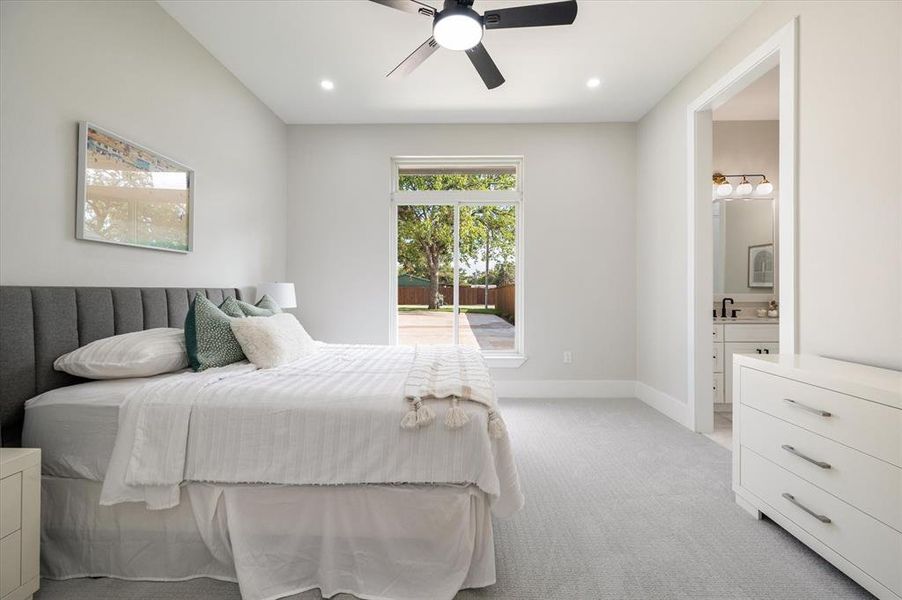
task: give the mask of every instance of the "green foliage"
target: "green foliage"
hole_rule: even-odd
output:
[[[516,177],[512,174],[422,174],[418,175],[399,175],[399,189],[403,191],[434,191],[457,190],[477,191],[498,190],[511,190],[516,188]]]
[[[459,223],[462,283],[485,284],[486,261],[495,266],[489,269],[489,283],[512,283],[514,276],[514,262],[516,251],[516,208],[512,206],[461,206]],[[439,284],[452,284],[453,277],[454,210],[452,206],[413,205],[398,207],[398,252],[399,272],[430,279],[436,292]],[[494,190],[515,189],[516,181],[513,175],[429,174],[423,175],[400,175],[399,189],[409,191],[472,190]],[[437,300],[430,308],[440,304]]]

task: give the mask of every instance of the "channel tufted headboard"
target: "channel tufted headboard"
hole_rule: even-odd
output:
[[[232,288],[129,288],[0,286],[0,426],[3,446],[19,446],[24,415],[24,403],[33,396],[55,388],[79,383],[84,380],[53,369],[53,362],[59,356],[98,339],[139,330],[161,327],[183,327],[186,314],[195,294],[200,292],[218,304],[227,296],[240,297],[239,289]]]

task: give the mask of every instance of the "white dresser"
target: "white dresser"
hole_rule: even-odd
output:
[[[775,354],[779,352],[779,327],[777,319],[762,318],[758,319],[716,319],[713,328],[713,391],[715,410],[729,409],[732,398],[732,373],[730,369],[733,354]]]
[[[902,373],[812,356],[811,355],[736,355],[733,365],[733,487],[737,502],[758,518],[762,512],[881,599],[896,600],[902,599]]]
[[[40,501],[40,449],[3,448],[0,452],[0,600],[19,600],[30,599],[39,586]]]

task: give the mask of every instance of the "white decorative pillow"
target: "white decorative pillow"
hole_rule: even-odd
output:
[[[249,361],[261,369],[272,368],[298,359],[305,355],[316,351],[316,344],[297,319],[290,313],[282,313],[267,317],[249,317],[230,320],[231,328],[243,351]]]
[[[184,331],[177,328],[156,328],[109,337],[97,340],[57,358],[54,364],[54,369],[89,379],[114,379],[144,377],[180,370],[188,366]]]

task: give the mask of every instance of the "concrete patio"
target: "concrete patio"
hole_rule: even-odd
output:
[[[425,344],[442,344],[453,343],[453,313],[449,312],[421,310],[423,311],[403,311],[398,313],[399,342],[406,345]],[[478,347],[484,350],[513,350],[515,346],[515,327],[497,315],[461,312],[460,317],[460,344],[473,347]]]

